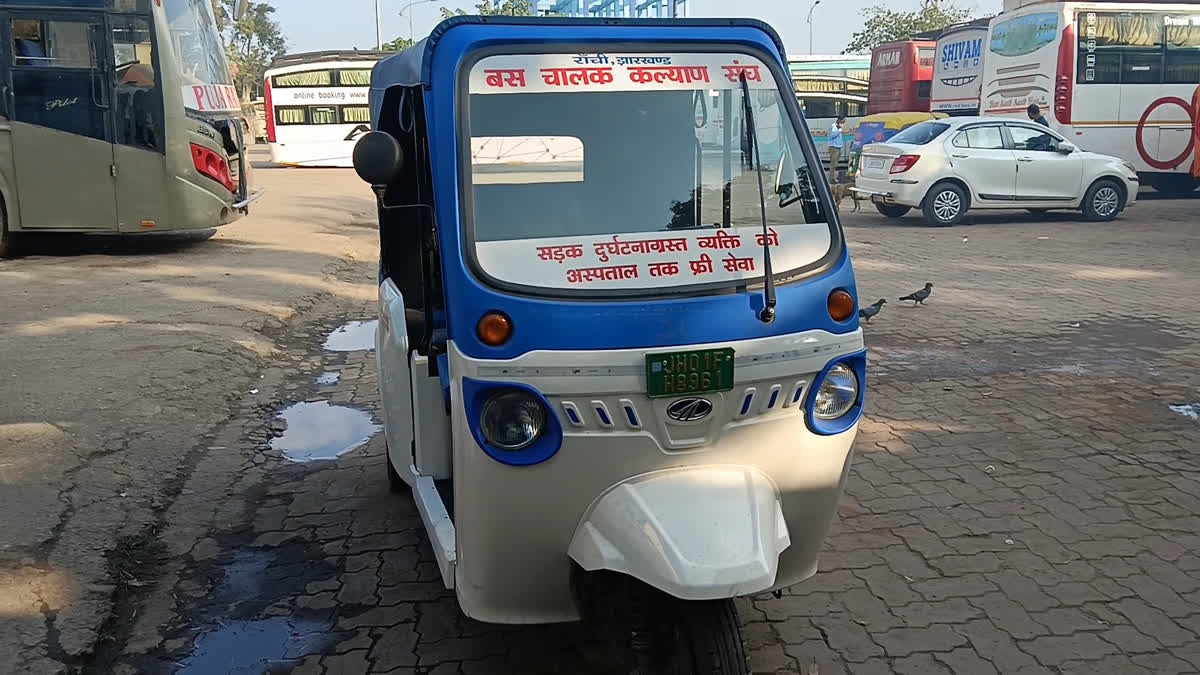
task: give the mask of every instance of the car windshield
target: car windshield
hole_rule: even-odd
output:
[[[649,289],[761,278],[763,241],[758,180],[763,184],[773,268],[777,274],[810,266],[824,257],[834,239],[801,153],[799,139],[768,66],[750,55],[708,53],[704,54],[541,54],[488,57],[478,62],[470,72],[470,184],[469,234],[480,269],[494,280],[541,289]],[[762,176],[752,166],[741,81],[744,72],[761,156]],[[778,182],[792,198],[776,197]]]
[[[233,81],[208,0],[163,0],[167,15],[172,45],[180,65],[183,85],[232,85]]]
[[[894,135],[890,140],[891,142],[918,145],[924,145],[938,137],[949,128],[948,124],[940,122],[925,121],[906,128]]]

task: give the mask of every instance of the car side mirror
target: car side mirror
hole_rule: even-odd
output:
[[[398,141],[388,133],[379,131],[372,131],[363,135],[356,143],[352,155],[353,165],[359,177],[370,185],[381,199],[384,190],[401,172],[404,162],[404,153]]]
[[[1073,144],[1067,141],[1062,141],[1057,144],[1057,152],[1064,154],[1070,154],[1076,151],[1077,147]]]

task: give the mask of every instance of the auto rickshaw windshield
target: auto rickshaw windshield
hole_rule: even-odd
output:
[[[639,289],[739,281],[761,277],[763,239],[770,242],[776,275],[821,261],[834,241],[829,220],[812,184],[818,172],[808,171],[797,132],[769,67],[752,55],[733,53],[560,54],[489,55],[470,69],[468,126],[470,137],[469,203],[464,224],[481,271],[495,280],[545,289]],[[746,78],[757,140],[748,135],[740,78]],[[757,165],[766,189],[767,234],[763,233]],[[801,199],[772,199],[771,186],[786,184]],[[789,176],[774,175],[781,167]]]

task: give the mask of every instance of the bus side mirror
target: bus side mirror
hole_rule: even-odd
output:
[[[237,0],[234,10],[233,18],[235,22],[239,21],[244,17],[248,10],[249,0]]]
[[[403,151],[397,140],[389,134],[381,131],[371,131],[361,137],[355,145],[352,156],[354,167],[359,177],[373,187],[378,195],[400,174],[404,163]]]

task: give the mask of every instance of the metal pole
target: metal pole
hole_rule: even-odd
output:
[[[816,6],[822,1],[820,0],[814,0],[810,6],[810,9],[807,16],[807,20],[809,28],[809,54],[813,55],[813,33],[812,16]]]
[[[377,41],[377,50],[382,50],[381,12],[380,5],[380,0],[375,0],[375,17]]]

